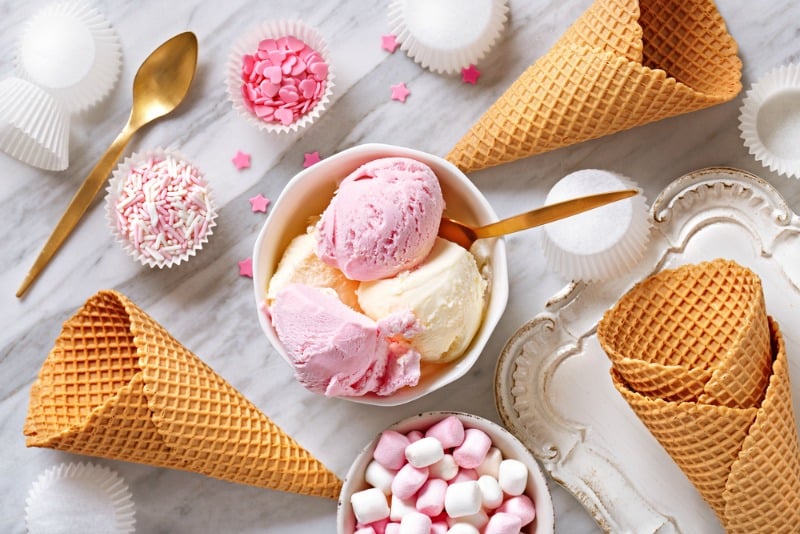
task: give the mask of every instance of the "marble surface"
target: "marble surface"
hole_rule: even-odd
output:
[[[299,386],[259,329],[250,279],[238,276],[237,261],[248,257],[265,215],[250,212],[248,198],[259,193],[274,199],[302,165],[304,152],[318,151],[323,157],[364,142],[384,142],[444,155],[476,119],[528,64],[539,58],[591,1],[510,0],[510,21],[497,46],[477,65],[483,74],[476,86],[422,69],[400,51],[390,55],[380,48],[380,36],[388,31],[385,1],[294,0],[262,2],[252,0],[159,2],[154,0],[98,1],[97,5],[118,31],[125,55],[121,80],[108,99],[88,113],[72,118],[69,170],[61,172],[41,172],[0,153],[0,227],[5,229],[0,248],[0,532],[25,532],[24,503],[28,488],[41,471],[59,462],[86,459],[53,450],[25,449],[22,431],[30,385],[65,321],[97,289],[114,288],[129,296],[341,477],[360,448],[383,427],[410,414],[439,409],[467,411],[498,421],[493,396],[494,364],[506,340],[566,282],[544,268],[536,229],[508,237],[511,295],[505,315],[478,363],[467,376],[426,398],[394,408],[373,407],[315,396]],[[131,261],[114,242],[105,224],[100,198],[26,297],[18,301],[13,295],[69,198],[126,121],[133,74],[142,59],[169,36],[187,30],[197,33],[200,45],[199,71],[187,101],[174,114],[136,134],[127,152],[162,146],[175,147],[193,159],[207,173],[220,210],[217,229],[204,250],[189,262],[171,270],[151,270]],[[777,187],[794,210],[800,208],[800,184],[772,174],[753,160],[741,143],[737,126],[742,94],[730,103],[470,175],[501,217],[539,206],[554,181],[574,170],[593,167],[616,170],[639,182],[651,200],[667,183],[686,172],[708,166],[728,165],[755,172]],[[224,89],[226,59],[233,41],[257,19],[298,18],[318,27],[328,41],[337,78],[333,103],[310,129],[291,135],[271,135],[258,131],[231,110]],[[130,484],[137,507],[138,533],[260,532],[334,532],[335,502],[231,484],[194,474],[97,459],[121,473]],[[800,5],[790,0],[756,3],[745,0],[719,0],[719,7],[740,47],[745,87],[774,66],[798,60]],[[45,2],[0,0],[0,77],[12,75],[14,48],[22,24]],[[576,500],[553,483],[557,533],[588,533],[600,530]],[[390,101],[390,85],[405,81],[412,93],[405,103]],[[252,153],[252,168],[239,172],[230,162],[237,149]]]

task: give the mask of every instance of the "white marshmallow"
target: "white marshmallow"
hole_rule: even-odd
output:
[[[452,518],[459,518],[477,513],[481,508],[482,503],[480,487],[476,481],[467,481],[450,484],[448,487],[445,496],[445,509],[448,515]]]
[[[482,500],[482,504],[485,508],[494,509],[503,504],[504,500],[504,494],[497,479],[489,475],[482,475],[477,481],[481,491]]]
[[[437,438],[431,437],[425,437],[408,445],[405,450],[405,454],[406,458],[410,464],[418,468],[427,467],[439,461],[444,456],[444,451],[441,443]]]
[[[480,534],[480,531],[474,526],[468,523],[459,523],[461,522],[451,525],[446,534]]]
[[[430,517],[424,514],[417,512],[406,514],[401,521],[399,533],[402,534],[429,534],[431,529],[432,521]]]
[[[429,478],[437,478],[448,481],[453,479],[459,473],[459,467],[451,454],[444,454],[442,458],[437,462],[429,466]]]
[[[391,521],[401,521],[404,516],[412,512],[417,513],[415,498],[402,499],[393,494],[391,497],[391,504],[389,518],[390,516]]]
[[[499,471],[499,466],[503,459],[501,451],[495,447],[491,447],[483,461],[476,469],[479,475],[488,475],[498,479]]]
[[[489,518],[486,512],[481,509],[477,513],[466,516],[451,519],[452,524],[461,523],[469,524],[474,526],[480,531],[486,526],[489,521]]]
[[[503,491],[509,495],[516,496],[523,494],[526,488],[527,484],[528,471],[526,466],[522,462],[512,459],[506,459],[501,462],[499,469],[498,482]]]
[[[386,468],[378,462],[373,459],[368,465],[365,471],[365,480],[372,486],[381,490],[385,495],[389,495],[391,492],[391,487],[396,471],[390,470]]]
[[[388,517],[390,512],[386,497],[380,489],[376,488],[369,489],[353,493],[350,499],[354,514],[359,523],[366,524],[372,523]]]

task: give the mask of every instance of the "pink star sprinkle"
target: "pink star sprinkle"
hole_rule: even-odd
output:
[[[246,277],[253,278],[252,261],[251,257],[238,262],[239,275]]]
[[[251,206],[252,212],[263,212],[265,213],[270,203],[270,200],[259,193],[259,194],[249,199]]]
[[[480,77],[481,73],[472,63],[467,68],[463,68],[461,72],[462,80],[463,83],[467,83],[475,85]]]
[[[315,152],[305,153],[304,156],[303,168],[307,168],[319,162],[321,158],[318,151],[313,151]]]
[[[410,92],[407,87],[406,84],[402,82],[391,86],[391,99],[396,101],[405,102],[406,99]]]
[[[232,159],[232,161],[237,170],[241,170],[249,168],[251,164],[251,158],[250,154],[237,150],[236,154]]]
[[[399,44],[396,39],[395,35],[389,34],[381,36],[381,47],[385,50],[390,53],[394,53]]]

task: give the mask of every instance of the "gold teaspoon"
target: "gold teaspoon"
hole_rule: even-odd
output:
[[[184,32],[166,41],[147,57],[141,65],[134,78],[132,96],[132,105],[128,122],[89,174],[73,197],[16,294],[18,298],[22,296],[48,263],[78,223],[107,179],[125,147],[135,132],[150,122],[171,112],[183,101],[194,77],[198,54],[198,44],[196,36],[191,32]]]

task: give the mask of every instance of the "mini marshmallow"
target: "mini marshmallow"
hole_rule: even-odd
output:
[[[412,512],[416,512],[415,503],[415,499],[402,499],[395,495],[391,495],[390,516],[391,521],[400,522],[404,516]]]
[[[386,497],[380,489],[376,488],[372,488],[361,491],[352,494],[351,499],[351,503],[354,514],[359,523],[368,524],[385,518],[390,515],[390,510]]]
[[[484,432],[478,429],[470,428],[465,430],[465,437],[463,443],[454,449],[453,456],[457,464],[461,467],[467,469],[473,469],[479,466],[483,461],[492,445],[491,438]]]
[[[459,469],[457,475],[451,479],[450,483],[462,482],[469,481],[476,481],[479,477],[477,473],[474,469]]]
[[[481,508],[481,495],[480,488],[477,481],[470,481],[453,483],[448,486],[445,496],[445,509],[451,518],[459,518],[477,513]]]
[[[382,433],[380,438],[373,453],[373,458],[387,469],[398,470],[406,463],[405,453],[405,449],[410,443],[407,437],[395,431],[387,430]]]
[[[534,502],[526,495],[520,495],[508,499],[498,508],[497,512],[509,513],[517,516],[520,518],[522,526],[524,526],[532,522],[536,515]]]
[[[418,441],[424,437],[424,435],[421,431],[417,430],[412,430],[406,434],[406,436],[410,443],[414,443],[414,442]]]
[[[491,447],[487,453],[486,457],[476,469],[476,470],[480,476],[485,475],[489,475],[496,479],[499,474],[499,466],[503,459],[503,455],[499,449],[495,447]]]
[[[459,472],[459,468],[451,454],[444,454],[440,460],[429,467],[429,477],[442,479],[446,481],[452,480]]]
[[[410,464],[406,464],[398,471],[391,485],[391,490],[392,494],[403,499],[407,499],[413,496],[422,486],[428,480],[429,474],[428,467],[418,468]]]
[[[484,534],[518,534],[522,526],[520,519],[516,515],[500,512],[493,515],[486,526]]]
[[[483,529],[487,525],[489,518],[486,512],[481,509],[474,514],[457,518],[454,518],[451,520],[453,524],[458,523],[463,523],[470,524],[474,526],[479,530]]]
[[[444,509],[444,501],[447,488],[448,485],[446,481],[439,479],[428,479],[419,491],[416,502],[416,510],[431,517],[439,516]]]
[[[400,523],[390,523],[386,525],[386,530],[385,528],[384,534],[399,534],[400,532]]]
[[[379,489],[388,496],[391,492],[391,486],[395,477],[396,471],[387,469],[377,461],[373,460],[368,465],[365,471],[365,479],[370,485]]]
[[[370,527],[374,530],[375,534],[385,534],[387,523],[388,525],[390,521],[388,517],[381,520],[371,523],[368,525],[356,525],[359,526],[366,527]]]
[[[482,501],[483,508],[494,509],[502,505],[504,501],[504,493],[497,480],[493,477],[489,475],[481,475],[477,481],[481,491]]]
[[[432,522],[430,517],[424,514],[417,512],[413,512],[404,516],[402,520],[401,519],[399,534],[429,534],[431,529]]]
[[[446,534],[480,534],[480,531],[474,526],[470,524],[466,523],[456,523],[451,525]]]
[[[462,422],[458,417],[451,415],[435,424],[428,429],[425,434],[428,437],[434,437],[440,441],[444,449],[457,447],[463,443],[465,436],[465,431]]]
[[[376,534],[374,529],[370,526],[364,526],[366,527],[361,527],[356,530],[355,530],[354,534]]]
[[[430,534],[447,534],[449,527],[447,523],[443,521],[436,521],[432,522]]]
[[[418,468],[427,467],[442,459],[444,452],[442,444],[436,437],[425,437],[406,446],[405,453],[406,458],[411,465]]]
[[[523,494],[527,485],[528,470],[524,463],[513,459],[506,459],[501,462],[499,469],[498,482],[505,493],[512,496],[517,496]]]

